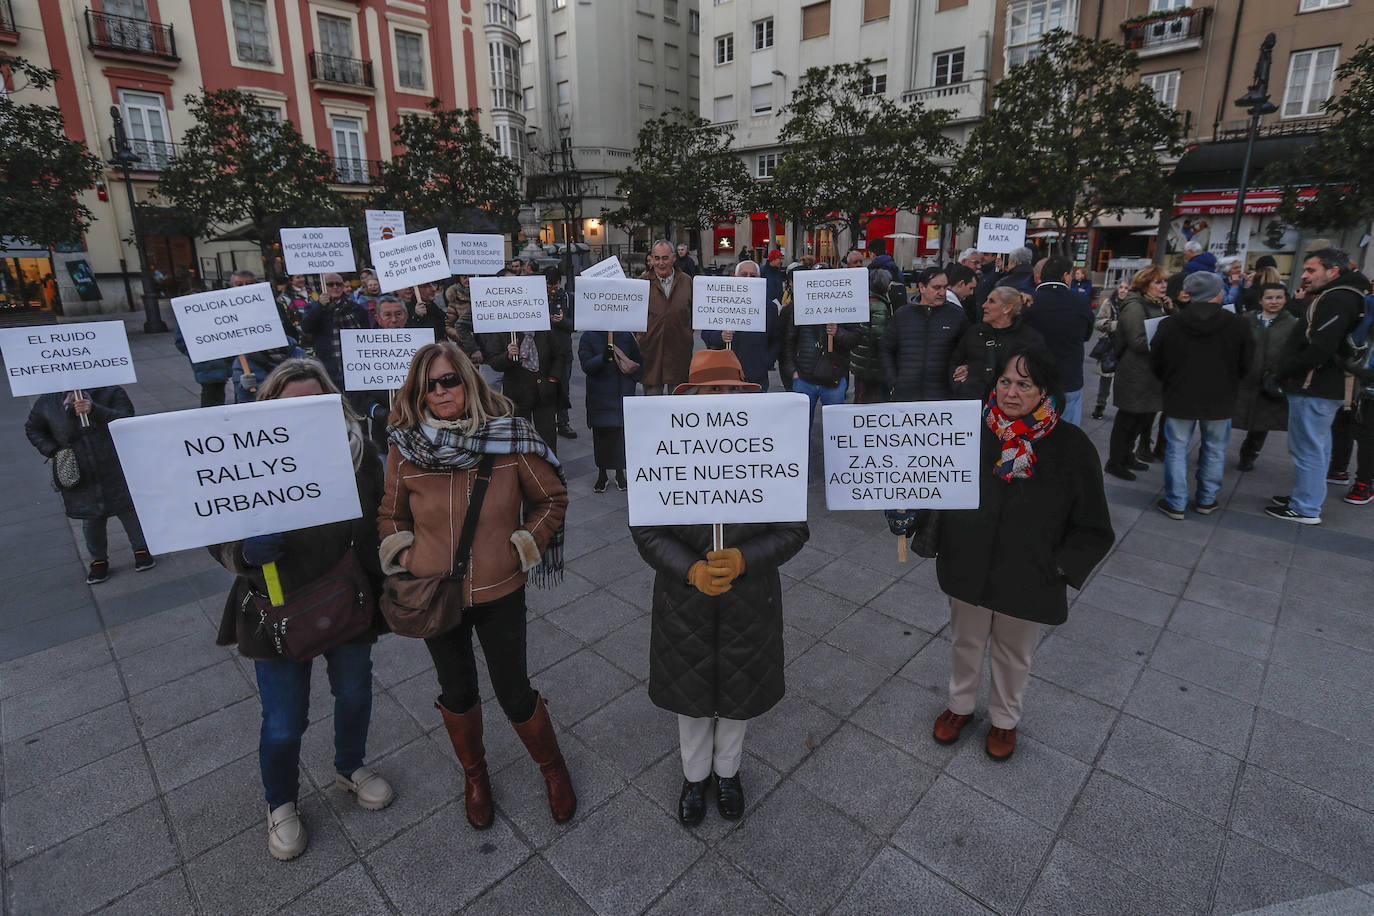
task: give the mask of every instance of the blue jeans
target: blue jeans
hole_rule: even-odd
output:
[[[1076,426],[1081,426],[1082,411],[1083,389],[1081,388],[1074,391],[1066,392],[1064,408],[1061,412],[1062,419]]]
[[[792,380],[792,391],[807,395],[809,402],[809,431],[814,425],[814,417],[817,405],[840,404],[845,402],[847,391],[848,376],[845,376],[837,385],[830,387],[824,387],[810,383],[798,377]]]
[[[262,722],[259,748],[260,768],[268,805],[272,808],[297,800],[299,789],[299,758],[301,739],[308,724],[312,661],[297,662],[284,659],[256,660],[255,665],[262,706]],[[335,770],[342,775],[351,775],[364,761],[372,701],[372,681],[371,644],[348,643],[324,653],[331,690],[334,697]]]
[[[1294,465],[1294,480],[1288,507],[1298,514],[1310,517],[1320,517],[1322,504],[1327,493],[1326,477],[1332,453],[1332,422],[1341,405],[1342,401],[1289,393],[1288,446]]]
[[[1201,439],[1196,477],[1197,488],[1195,497],[1197,505],[1210,505],[1216,503],[1222,482],[1226,451],[1231,432],[1232,421],[1228,418],[1223,420],[1191,420],[1166,418],[1164,427],[1167,444],[1164,466],[1165,498],[1172,508],[1181,511],[1187,507],[1188,496],[1187,475],[1187,453],[1195,426],[1201,429]]]
[[[92,561],[108,561],[107,523],[109,516],[103,516],[98,518],[83,519],[82,524],[84,538]],[[117,515],[126,532],[133,550],[146,550],[147,546],[136,511],[131,509]]]

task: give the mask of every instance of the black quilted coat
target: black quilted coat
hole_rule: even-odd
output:
[[[122,387],[112,386],[84,390],[92,402],[89,427],[82,428],[73,410],[64,406],[65,392],[44,394],[34,403],[25,425],[27,438],[44,457],[49,458],[62,447],[71,446],[75,451],[81,479],[76,488],[62,492],[66,515],[74,519],[95,519],[117,515],[134,509],[121,464],[113,443],[108,424],[114,420],[135,415],[132,402]]]
[[[886,384],[892,389],[891,401],[943,400],[951,397],[953,363],[950,358],[968,327],[967,317],[961,307],[945,304],[932,308],[919,304],[910,304],[897,310],[888,321],[878,346]]]
[[[739,720],[750,719],[770,709],[784,694],[783,622],[778,567],[798,552],[810,535],[806,522],[724,525],[724,546],[739,548],[745,560],[745,572],[724,595],[709,597],[686,582],[688,569],[711,549],[710,525],[633,527],[630,531],[642,556],[656,571],[653,595],[649,695],[654,704],[675,713],[695,717],[719,716]]]

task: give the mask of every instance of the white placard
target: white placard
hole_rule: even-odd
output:
[[[693,330],[767,331],[766,308],[767,279],[750,277],[726,277],[699,275],[693,278]]]
[[[369,391],[385,389],[399,389],[404,382],[415,353],[423,345],[434,342],[434,331],[429,328],[407,329],[339,329],[339,333],[344,372],[344,388],[349,391]]]
[[[365,221],[367,236],[369,243],[395,238],[406,234],[404,212],[396,210],[370,210],[365,210]]]
[[[317,228],[284,228],[280,231],[282,254],[286,270],[290,274],[319,274],[327,272],[349,273],[356,270],[355,259],[349,230],[345,227],[321,227]]]
[[[630,526],[805,521],[807,508],[809,401],[804,395],[791,393],[635,397],[623,399],[624,411]]]
[[[499,234],[471,234],[451,233],[447,235],[449,266],[452,275],[494,275],[506,267],[505,238]]]
[[[585,269],[578,275],[582,278],[625,278],[625,274],[618,257],[613,255]]]
[[[109,428],[150,550],[158,554],[355,518],[362,515],[339,394],[330,394],[160,413],[112,421]]]
[[[1025,246],[1026,232],[1026,220],[1022,218],[980,217],[975,247],[981,252],[1008,253]]]
[[[799,271],[793,272],[794,294],[793,322],[798,325],[809,325],[833,323],[862,323],[869,320],[869,273],[865,267]]]
[[[0,329],[0,346],[11,391],[15,397],[133,383],[137,381],[131,357],[124,322],[108,321]]]
[[[469,284],[473,330],[477,333],[499,333],[550,330],[550,322],[547,285],[543,276],[523,276],[517,277],[472,278]]]
[[[824,405],[822,413],[827,508],[834,510],[920,508],[971,509],[979,506],[979,472],[982,403],[976,400],[937,401],[859,405]]]
[[[437,229],[432,228],[394,238],[370,243],[373,265],[383,293],[425,283],[446,280],[451,276],[446,253]]]
[[[192,362],[200,362],[286,346],[287,340],[269,282],[194,294],[171,299],[171,305]]]
[[[647,328],[650,288],[648,280],[627,278],[589,278],[585,273],[579,277],[575,290],[574,322],[577,330],[645,332]]]
[[[1144,327],[1147,338],[1147,346],[1151,344],[1157,332],[1160,323],[1169,315],[1156,318],[1144,319]]]

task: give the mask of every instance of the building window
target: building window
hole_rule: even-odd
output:
[[[689,78],[698,78],[700,73],[700,59],[698,54],[693,53],[689,53],[688,62],[688,74]]]
[[[501,154],[508,158],[519,168],[523,168],[523,145],[521,135],[515,127],[504,124],[498,124],[494,126],[495,136]]]
[[[568,56],[568,36],[566,32],[561,32],[554,35],[554,54],[555,58],[563,58]]]
[[[639,36],[637,41],[638,53],[638,59],[643,62],[654,63],[654,43],[652,38]]]
[[[680,49],[677,45],[665,44],[664,51],[665,65],[671,69],[680,69],[681,63]]]
[[[736,120],[734,95],[715,97],[713,105],[713,123],[724,123],[731,122]]]
[[[1044,34],[1058,28],[1075,31],[1077,15],[1077,0],[1013,0],[1008,4],[1006,39],[1006,65],[1009,69],[1037,56],[1040,52],[1040,42]]]
[[[324,54],[339,58],[353,58],[352,30],[350,20],[320,12],[317,16],[321,49]]]
[[[496,41],[488,43],[493,105],[493,109],[518,110],[522,102],[521,82],[519,77],[520,65],[520,52],[518,47],[504,42]]]
[[[653,15],[654,13],[654,0],[637,0],[637,11],[644,14]]]
[[[863,21],[868,22],[888,18],[890,14],[890,0],[864,0],[863,15]]]
[[[765,179],[774,177],[778,160],[778,153],[757,154],[756,161],[756,178]]]
[[[963,82],[964,78],[964,48],[941,52],[934,55],[933,60],[932,86],[937,87],[951,85]]]
[[[1347,6],[1350,0],[1300,0],[1299,12],[1308,12],[1323,9]]]
[[[1325,112],[1327,100],[1331,97],[1339,47],[1334,46],[1295,52],[1291,55],[1282,111],[1282,116],[1286,118],[1318,116]]]
[[[566,106],[570,105],[570,86],[569,81],[561,81],[556,84],[556,98],[558,106]]]
[[[664,109],[669,111],[680,107],[680,92],[673,90],[665,89],[664,98]]]
[[[654,107],[654,86],[651,84],[640,83],[638,86],[638,93],[639,107],[653,109]]]
[[[885,95],[887,86],[886,61],[877,61],[869,64],[869,75],[863,87],[863,95]]]
[[[532,111],[535,107],[535,92],[532,87],[523,89],[523,106],[525,111]]]
[[[171,157],[170,133],[168,127],[163,96],[157,94],[120,90],[119,97],[131,149],[139,158],[139,166],[152,170],[159,171],[166,167]]]
[[[751,87],[750,94],[751,111],[753,115],[764,115],[772,111],[773,105],[773,88],[771,83]]]
[[[551,7],[554,10],[558,10],[564,8],[566,5],[566,0],[552,0]]]
[[[734,58],[734,38],[733,34],[720,36],[715,39],[715,61],[716,65],[721,65],[733,62]]]
[[[424,90],[426,86],[422,37],[419,33],[397,30],[395,34],[396,53],[399,85],[404,88]]]
[[[674,22],[678,22],[679,5],[678,0],[664,0],[664,18],[669,21]]]
[[[488,23],[500,25],[512,30],[516,29],[516,22],[519,17],[519,10],[517,0],[487,0],[486,5]]]
[[[823,1],[802,7],[802,40],[828,35],[830,31],[830,0]]]
[[[361,119],[356,118],[335,116],[330,119],[335,152],[335,167],[337,180],[343,183],[354,184],[362,184],[367,182],[367,164],[363,156],[363,136]]]
[[[1168,108],[1173,109],[1177,107],[1177,101],[1179,80],[1181,73],[1180,69],[1164,72],[1141,75],[1141,83],[1151,89],[1157,101]]]
[[[689,32],[692,34],[700,34],[700,13],[696,10],[689,10],[688,16]]]
[[[241,62],[250,62],[268,64],[272,64],[272,55],[265,0],[231,0],[231,11],[238,57]]]
[[[774,21],[772,17],[753,22],[753,50],[757,51],[772,48],[774,44]]]

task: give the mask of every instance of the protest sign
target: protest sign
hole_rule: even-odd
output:
[[[365,213],[365,221],[368,243],[384,240],[388,240],[406,234],[404,212],[396,210],[377,210],[367,209]]]
[[[408,329],[340,329],[339,333],[344,372],[344,389],[350,391],[394,390],[402,387],[415,353],[422,345],[434,342],[434,332],[428,328]]]
[[[449,268],[452,275],[494,275],[506,267],[505,250],[505,237],[499,234],[471,234],[451,233],[447,235]]]
[[[805,521],[807,506],[809,403],[804,395],[788,393],[637,397],[624,399],[630,525],[736,524],[754,522]]]
[[[822,413],[827,508],[834,510],[895,509],[918,508],[971,509],[979,506],[981,403],[977,399],[859,405],[840,404],[823,406]]]
[[[693,315],[692,326],[694,330],[766,331],[766,279],[751,277],[723,277],[699,275],[693,278]]]
[[[624,278],[625,274],[618,257],[613,255],[585,269],[579,274],[579,278]]]
[[[1156,318],[1144,319],[1144,327],[1147,338],[1147,345],[1151,344],[1161,322],[1167,317],[1167,315]]]
[[[647,328],[650,289],[648,280],[620,278],[589,278],[585,273],[579,277],[575,292],[574,320],[577,330],[645,332]]]
[[[1019,218],[980,217],[975,247],[981,252],[1008,253],[1025,246],[1026,230],[1026,219]]]
[[[808,271],[799,269],[793,273],[794,295],[794,322],[798,325],[809,325],[833,323],[861,323],[869,320],[868,270],[860,267]]]
[[[356,271],[355,259],[349,230],[345,227],[324,227],[320,228],[284,228],[280,230],[282,255],[287,272],[291,274],[319,274],[327,272],[346,273]]]
[[[200,362],[286,346],[287,340],[275,302],[271,283],[264,282],[245,286],[194,294],[171,299],[171,305],[192,362]]]
[[[447,257],[437,229],[430,229],[370,243],[373,265],[383,293],[429,282],[436,282],[448,279],[450,275]]]
[[[543,276],[525,276],[521,277],[472,278],[469,285],[473,330],[477,333],[496,333],[550,330],[550,324],[547,285]]]
[[[161,413],[112,421],[109,428],[150,550],[158,554],[356,518],[362,514],[339,394],[330,394]]]
[[[125,325],[121,320],[0,329],[0,346],[12,395],[16,397],[132,383],[137,381],[130,354]]]

